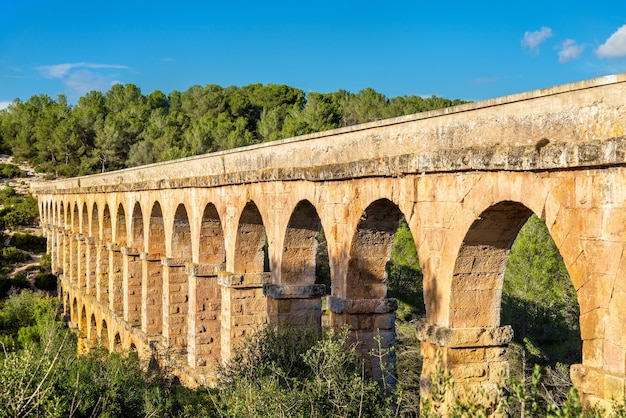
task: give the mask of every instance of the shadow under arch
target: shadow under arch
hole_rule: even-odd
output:
[[[385,359],[390,376],[383,376],[379,357],[368,355],[373,350],[385,350],[395,345],[395,314],[397,307],[397,300],[387,298],[387,264],[390,258],[393,241],[403,215],[398,206],[388,199],[379,199],[369,204],[360,217],[351,243],[345,289],[345,300],[334,297],[329,298],[329,307],[331,311],[331,320],[335,327],[345,324],[351,324],[351,339],[358,343],[357,350],[363,355],[367,369],[376,380],[393,378],[395,359],[393,351],[388,352],[389,357]]]
[[[521,228],[534,212],[519,202],[505,201],[496,204],[485,210],[472,224],[467,232],[459,250],[453,272],[451,287],[449,324],[451,328],[496,327],[500,325],[501,295],[505,267],[511,247]]]
[[[324,237],[321,221],[315,207],[307,200],[302,200],[295,206],[286,228],[283,246],[282,261],[280,267],[280,283],[266,285],[264,291],[268,298],[268,311],[271,322],[292,326],[303,326],[317,328],[321,328],[322,316],[322,298],[330,287],[330,277],[326,278],[319,277],[320,267],[324,267],[329,273],[328,262],[328,252],[325,244],[320,246],[320,235]],[[326,266],[320,266],[317,264],[325,262]]]

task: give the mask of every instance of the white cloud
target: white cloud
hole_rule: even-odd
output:
[[[538,51],[538,46],[549,38],[553,35],[551,28],[546,27],[542,27],[539,31],[525,32],[524,36],[521,42],[522,47]]]
[[[576,59],[581,55],[584,49],[584,45],[578,45],[575,40],[567,39],[557,48],[561,49],[558,51],[559,61],[561,63],[565,63],[571,60]]]
[[[0,110],[2,110],[8,108],[9,105],[13,103],[12,102],[4,101],[0,101]]]
[[[619,58],[626,57],[626,25],[623,25],[614,33],[601,45],[595,50],[596,55],[601,58]]]
[[[82,62],[80,63],[66,63],[47,66],[40,66],[35,68],[45,77],[49,78],[60,79],[66,86],[70,95],[80,96],[90,91],[95,90],[106,91],[117,82],[118,73],[112,74],[110,70],[130,70],[130,67],[124,65],[91,63]]]
[[[86,63],[69,63],[59,64],[48,66],[40,66],[35,68],[46,76],[52,78],[59,78],[61,79],[65,77],[73,70],[78,68],[101,69],[130,69],[129,67],[122,65],[101,64],[95,63]]]

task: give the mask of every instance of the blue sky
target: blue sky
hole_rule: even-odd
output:
[[[223,86],[268,83],[287,84],[307,91],[328,92],[344,89],[355,93],[368,86],[387,96],[414,95],[480,100],[626,71],[626,0],[505,2],[499,1],[354,1],[350,0],[284,1],[228,1],[154,0],[60,1],[0,0],[0,109],[18,97],[21,101],[38,94],[65,94],[72,103],[89,90],[107,91],[113,83],[134,83],[146,94],[158,89],[167,94],[173,90],[183,91],[193,85],[219,84]]]

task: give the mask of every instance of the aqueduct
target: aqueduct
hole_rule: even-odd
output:
[[[349,325],[366,350],[378,331],[386,346],[394,344],[395,301],[387,298],[385,268],[397,223],[404,215],[415,241],[423,271],[427,322],[417,330],[425,359],[423,375],[428,375],[438,349],[445,367],[460,379],[490,386],[508,366],[504,354],[512,333],[509,327],[500,325],[501,290],[506,259],[517,232],[532,213],[544,219],[565,263],[578,295],[583,361],[570,369],[573,380],[585,400],[609,401],[626,395],[626,122],[626,73],[552,88],[217,153],[97,175],[34,184],[31,191],[38,196],[42,223],[70,322],[81,330],[86,345],[98,341],[112,349],[134,349],[142,356],[157,355],[190,384],[206,384],[216,363],[230,357],[244,336],[266,321],[298,326],[320,323],[324,285],[316,284],[315,265],[318,232],[323,228],[327,241],[332,283],[327,305],[333,326]]]

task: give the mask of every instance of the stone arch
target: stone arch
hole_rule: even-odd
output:
[[[124,206],[120,203],[117,209],[116,219],[115,242],[120,246],[125,246],[128,239],[127,235],[126,216]]]
[[[119,352],[123,351],[121,337],[119,332],[116,332],[113,341],[113,352]]]
[[[521,203],[509,201],[505,201],[494,204],[484,211],[471,225],[459,249],[453,272],[450,295],[450,328],[496,327],[500,325],[501,298],[502,284],[507,259],[512,244],[524,224],[532,214],[531,210]]]
[[[90,342],[90,345],[94,345],[97,341],[98,340],[97,333],[97,324],[96,317],[94,313],[92,313],[90,319],[88,331],[88,338]]]
[[[84,235],[87,236],[89,235],[89,217],[88,206],[86,202],[83,202],[81,214],[81,227],[79,232]]]
[[[102,319],[101,324],[100,334],[99,341],[102,346],[108,349],[110,349],[109,339],[109,335],[107,323],[105,319]]]
[[[103,241],[110,242],[112,241],[113,230],[112,227],[112,218],[110,208],[108,204],[105,203],[102,218],[102,227],[101,238]]]
[[[330,298],[331,319],[335,327],[348,323],[352,326],[351,332],[353,341],[358,341],[357,349],[363,356],[366,367],[375,379],[382,379],[382,373],[379,359],[368,354],[373,350],[378,348],[387,349],[395,344],[395,313],[398,302],[394,299],[387,299],[387,275],[386,266],[390,258],[393,240],[403,214],[397,205],[388,199],[383,198],[372,202],[363,212],[358,222],[351,242],[345,286],[347,299]],[[392,368],[395,361],[391,356],[387,367]]]
[[[257,206],[253,201],[249,201],[245,206],[240,216],[238,226],[236,238],[234,266],[235,273],[256,273],[269,271],[269,264],[264,249],[266,241],[266,233],[264,224],[260,213]]]
[[[76,234],[80,232],[80,225],[79,210],[79,206],[78,202],[75,202],[72,213],[72,232]]]
[[[98,207],[97,203],[94,202],[92,208],[91,220],[90,225],[89,235],[92,237],[99,238],[99,216]]]
[[[151,209],[149,221],[147,251],[144,255],[145,262],[144,267],[144,280],[147,282],[141,286],[145,289],[144,300],[145,305],[142,309],[142,329],[146,334],[151,335],[160,334],[162,331],[162,323],[163,268],[161,258],[165,256],[165,232],[163,215],[160,203],[155,201]]]
[[[317,281],[317,255],[319,247],[318,238],[322,229],[321,221],[315,208],[308,200],[301,200],[295,207],[290,217],[285,233],[283,248],[282,261],[280,268],[280,285],[266,285],[265,291],[268,298],[268,311],[271,322],[293,326],[306,326],[321,327],[321,298],[326,292],[326,285]]]
[[[298,203],[291,215],[286,230],[285,235],[280,278],[281,284],[292,285],[311,285],[315,283],[316,277],[316,254],[318,247],[317,238],[322,227],[321,222],[316,209],[310,202],[305,200]]]
[[[219,215],[214,204],[208,203],[204,209],[201,223],[199,249],[199,264],[223,264],[225,261],[225,251],[223,230]]]
[[[141,206],[139,202],[136,202],[134,206],[131,221],[131,233],[132,231],[130,246],[136,249],[143,249],[144,245],[144,233],[143,216]]]
[[[187,345],[187,322],[189,290],[187,273],[185,267],[187,263],[191,261],[192,253],[190,224],[187,211],[184,204],[179,204],[174,215],[171,239],[171,258],[164,259],[163,280],[163,288],[165,295],[163,309],[165,313],[163,324],[163,335],[169,341],[169,346],[175,349],[184,349]]]
[[[386,199],[379,199],[369,205],[365,210],[359,221],[351,243],[346,286],[346,296],[348,300],[365,299],[380,299],[386,297],[386,265],[389,259],[394,236],[403,215],[397,205]]]
[[[72,304],[70,312],[71,323],[77,326],[78,326],[79,322],[78,301],[76,297],[74,297],[72,301]]]
[[[86,310],[86,306],[83,304],[81,311],[81,313],[78,326],[80,331],[81,335],[86,336],[88,331],[87,317]]]

